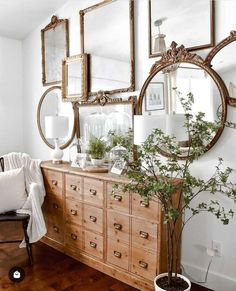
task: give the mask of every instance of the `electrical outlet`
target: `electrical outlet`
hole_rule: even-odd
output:
[[[215,253],[215,256],[217,256],[221,257],[222,255],[222,243],[218,241],[212,240],[212,249]]]

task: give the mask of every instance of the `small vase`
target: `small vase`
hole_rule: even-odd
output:
[[[169,273],[161,273],[163,274],[160,274],[156,277],[155,277],[154,281],[155,291],[166,291],[166,289],[163,289],[157,285],[156,281],[161,278],[169,275],[167,274]],[[189,279],[182,275],[181,274],[177,274],[177,276],[181,278],[188,283],[189,287],[183,291],[190,291],[191,289],[191,283]]]
[[[95,159],[91,158],[91,162],[93,166],[100,167],[104,164],[104,159]]]

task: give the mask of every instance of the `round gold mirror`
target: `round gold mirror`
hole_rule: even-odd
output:
[[[53,139],[47,138],[45,134],[45,116],[64,116],[68,117],[69,121],[69,126],[68,135],[64,138],[59,140],[59,145],[62,150],[69,146],[73,139],[75,135],[76,127],[75,117],[75,113],[73,109],[72,103],[66,103],[62,102],[61,93],[61,86],[53,86],[46,90],[42,96],[39,102],[37,110],[37,122],[38,128],[40,135],[43,140],[50,148],[54,149],[54,143]]]
[[[226,93],[227,91],[223,82],[216,72],[208,66],[205,65],[204,61],[200,56],[188,52],[183,46],[177,47],[177,44],[173,42],[170,50],[163,54],[160,60],[152,66],[150,73],[143,86],[140,93],[137,110],[139,115],[154,115],[159,116],[154,120],[158,120],[158,124],[156,124],[156,128],[160,128],[164,133],[168,134],[175,135],[177,141],[183,146],[183,151],[179,159],[183,159],[187,156],[185,147],[189,144],[189,136],[183,133],[184,119],[184,109],[179,98],[186,96],[191,92],[194,98],[194,102],[191,108],[191,114],[195,117],[199,111],[205,114],[204,120],[211,122],[218,120],[222,125],[217,130],[211,138],[211,140],[206,142],[206,151],[210,149],[216,142],[219,138],[223,130],[227,112],[226,101]],[[171,155],[164,149],[160,149],[160,153],[166,156]],[[178,126],[182,121],[182,129]]]

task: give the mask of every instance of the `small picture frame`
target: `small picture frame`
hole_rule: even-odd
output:
[[[111,169],[111,173],[118,174],[116,175],[120,175],[124,172],[126,165],[126,161],[122,160],[124,159],[119,159],[118,161],[117,159]]]
[[[148,111],[164,110],[165,108],[164,88],[164,83],[162,82],[150,82],[150,83],[146,91],[145,100],[145,110]]]
[[[71,163],[71,167],[85,168],[86,166],[86,153],[77,153],[73,159]]]

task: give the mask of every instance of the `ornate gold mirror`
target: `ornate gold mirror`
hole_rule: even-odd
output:
[[[214,44],[214,0],[209,0],[149,0],[149,57],[153,57],[160,56],[161,52],[166,51],[170,46],[173,39],[178,43],[182,43],[189,51],[212,47]]]
[[[62,60],[69,55],[69,40],[68,19],[58,19],[55,15],[51,17],[51,21],[45,28],[41,30],[42,55],[42,82],[44,86],[49,85],[56,84],[61,82],[61,64]]]
[[[82,55],[78,55],[65,58],[62,62],[62,95],[63,101],[77,101],[79,102],[88,100],[87,99],[87,90],[88,92],[87,83],[87,54],[80,54]]]
[[[75,118],[76,120],[76,115],[73,109],[72,103],[66,103],[62,102],[61,93],[61,86],[53,86],[46,90],[42,96],[39,102],[37,110],[37,123],[39,132],[41,137],[48,147],[54,148],[54,140],[52,139],[46,138],[45,133],[45,116],[64,116],[68,117],[69,121],[69,129],[67,137],[59,140],[59,144],[61,149],[68,147],[72,141],[75,135],[76,127]]]
[[[97,4],[80,11],[81,39],[81,53],[85,53],[89,54],[89,67],[90,75],[89,79],[90,83],[89,88],[89,95],[95,95],[101,90],[111,94],[113,93],[122,92],[134,91],[135,80],[134,61],[134,0],[129,0],[125,1],[121,0],[106,0]]]
[[[232,106],[236,106],[236,78],[235,74],[236,70],[236,57],[234,57],[236,49],[236,31],[232,31],[229,36],[224,39],[220,42],[211,50],[206,59],[206,63],[214,69],[220,76],[223,80],[228,90],[227,100],[228,104]]]
[[[194,103],[191,109],[191,113],[194,117],[199,111],[205,113],[205,120],[212,122],[220,119],[223,125],[226,119],[226,89],[224,84],[216,72],[209,67],[205,65],[204,61],[200,56],[188,52],[183,46],[177,47],[177,44],[173,42],[170,49],[165,53],[163,53],[161,59],[152,66],[150,73],[141,90],[138,102],[138,114],[143,115],[157,115],[159,120],[155,127],[161,129],[168,134],[178,125],[175,123],[180,122],[181,115],[184,119],[184,111],[178,96],[177,92],[181,92],[182,96],[186,96],[190,91],[194,97]],[[221,126],[206,146],[208,151],[216,142],[220,136],[224,127]],[[183,140],[183,122],[181,132],[174,132],[177,141],[188,144],[188,136]],[[183,151],[180,158],[186,157],[186,153],[183,145]],[[170,153],[165,152],[165,149],[160,149],[162,154],[168,156]]]

